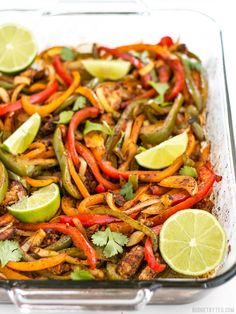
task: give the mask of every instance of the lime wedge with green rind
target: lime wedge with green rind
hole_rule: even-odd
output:
[[[170,268],[179,273],[192,276],[199,276],[207,273],[215,269],[222,262],[226,249],[226,236],[223,229],[215,217],[207,211],[195,209],[186,209],[171,216],[163,225],[160,234],[160,251],[163,258]]]
[[[10,213],[15,217],[22,222],[29,223],[33,223],[49,221],[56,213],[60,206],[60,191],[58,185],[53,183],[36,191],[29,197],[26,197],[21,200],[13,205],[7,208]]]
[[[14,73],[20,71],[24,69],[32,63],[37,53],[37,46],[34,38],[31,32],[25,28],[19,25],[15,24],[5,24],[0,26],[0,71],[6,73]]]
[[[39,114],[35,113],[27,120],[9,137],[5,140],[1,147],[8,152],[14,155],[17,155],[23,153],[29,146],[32,143],[36,136],[38,132],[41,122],[41,118]]]
[[[81,61],[87,72],[91,75],[100,79],[103,79],[118,80],[122,78],[126,75],[128,74],[131,65],[130,62],[121,60],[102,60],[86,59],[88,60],[83,60]]]
[[[173,137],[165,141],[160,144],[148,149],[141,153],[136,155],[135,158],[139,165],[145,168],[152,169],[161,169],[167,167],[172,164],[175,160],[185,152],[187,147],[188,141],[188,136],[186,131],[181,134]]]

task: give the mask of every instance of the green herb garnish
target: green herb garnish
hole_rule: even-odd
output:
[[[0,241],[0,259],[1,267],[3,267],[10,261],[20,261],[22,257],[22,253],[18,243],[16,241],[10,240],[3,240],[5,241]]]
[[[122,246],[126,245],[128,242],[128,237],[118,232],[112,232],[109,227],[104,231],[99,231],[97,232],[92,235],[92,240],[95,245],[98,246],[104,247],[103,252],[105,256],[105,257],[109,258],[119,253],[123,253],[123,249]]]
[[[104,133],[108,135],[113,135],[114,133],[114,132],[110,126],[104,121],[103,120],[103,124],[98,123],[94,123],[88,120],[87,120],[85,124],[85,126],[83,134],[85,135],[90,132],[95,131],[99,131]]]

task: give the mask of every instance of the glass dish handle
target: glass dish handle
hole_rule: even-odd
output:
[[[77,13],[86,14],[117,14],[121,13],[126,14],[146,14],[150,13],[150,12],[146,4],[141,0],[115,0],[111,1],[103,0],[76,0],[78,1],[70,0],[57,0],[52,2],[54,6],[47,7],[50,9],[46,12],[43,12],[49,15],[56,15],[79,14]]]
[[[71,311],[76,310],[133,310],[140,309],[149,302],[154,292],[146,288],[134,289],[127,288],[127,289],[73,289],[69,290],[53,289],[39,289],[13,288],[8,291],[9,297],[22,313],[28,313],[33,310],[41,311],[50,310]]]

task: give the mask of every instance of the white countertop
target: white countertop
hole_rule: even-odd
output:
[[[210,16],[216,20],[222,29],[225,54],[226,68],[229,92],[232,111],[234,130],[234,134],[236,135],[236,62],[236,41],[235,30],[236,32],[235,3],[233,0],[176,0],[143,0],[149,7],[154,9],[167,8],[190,9],[202,12]],[[200,301],[185,305],[159,306],[149,306],[140,312],[143,313],[150,313],[148,314],[161,313],[165,314],[172,313],[227,313],[232,313],[236,312],[236,299],[235,295],[236,289],[236,277],[222,286],[215,289],[208,295]],[[34,7],[37,2],[30,0],[10,0],[0,2],[0,9],[19,7]],[[13,305],[0,305],[0,313],[17,314],[18,312]],[[46,5],[51,1],[42,0],[36,4],[41,6]],[[85,313],[90,314],[90,312]]]

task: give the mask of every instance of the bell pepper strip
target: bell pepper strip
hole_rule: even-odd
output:
[[[75,208],[75,202],[74,198],[73,198],[69,196],[63,196],[61,200],[61,207],[64,214],[68,216],[75,216],[79,214],[79,212],[77,208]]]
[[[155,256],[153,252],[153,249],[152,244],[150,238],[147,238],[145,242],[144,253],[144,257],[147,262],[149,267],[153,270],[159,273],[160,272],[164,271],[166,268],[166,264],[162,264],[158,262],[156,257]]]
[[[47,99],[58,90],[58,85],[57,81],[52,82],[54,83],[49,84],[47,88],[44,90],[36,94],[30,96],[30,101],[32,104],[44,102]],[[21,100],[16,101],[18,102],[1,105],[0,106],[0,116],[2,116],[10,112],[14,112],[22,108],[22,105]]]
[[[109,215],[105,215],[87,214],[79,214],[75,216],[60,216],[60,223],[69,224],[69,225],[74,226],[73,218],[78,218],[83,226],[85,227],[89,227],[95,224],[104,225],[106,225],[113,222],[117,222],[122,221],[118,219],[110,216]]]
[[[102,204],[106,201],[105,200],[106,193],[101,193],[99,194],[95,194],[88,197],[81,201],[78,207],[78,209],[79,213],[83,213],[88,212],[89,207],[100,204]]]
[[[165,46],[169,47],[173,45],[174,43],[171,37],[169,36],[165,36],[163,37],[162,37],[159,43],[159,45],[164,46]]]
[[[178,175],[176,176],[171,176],[166,178],[159,182],[159,185],[165,187],[180,189],[181,188],[186,190],[191,196],[196,195],[198,191],[198,187],[197,182],[193,177],[189,176]]]
[[[85,86],[79,86],[76,90],[75,92],[82,95],[88,99],[93,106],[97,108],[102,112],[104,111],[102,106],[96,94],[89,88]]]
[[[42,179],[34,179],[29,177],[25,177],[22,179],[25,179],[28,184],[33,187],[43,187],[48,185],[54,182],[55,182],[55,183],[59,181],[59,178],[55,177],[56,178]]]
[[[154,195],[160,196],[166,193],[169,189],[167,188],[161,187],[157,185],[154,185],[150,187],[151,193]]]
[[[45,159],[40,160],[42,159],[25,160],[13,155],[6,152],[2,149],[0,147],[0,159],[3,163],[7,169],[22,177],[28,176],[29,177],[36,176],[40,174],[44,169],[47,169],[56,165],[58,163],[53,159],[49,160],[48,158],[47,163]]]
[[[117,179],[124,178],[122,179],[128,180],[129,176],[132,175],[136,175],[138,176],[140,181],[147,182],[159,182],[165,178],[172,175],[177,172],[184,162],[184,155],[181,156],[176,159],[171,166],[161,171],[148,171],[142,170],[126,171],[122,171],[115,168],[108,161],[104,161],[98,151],[94,149],[93,152],[94,156],[98,163],[98,165],[103,172],[108,176],[112,178]],[[189,140],[187,149],[185,153],[185,156],[190,156],[194,149],[195,145],[195,139],[193,135],[189,133]]]
[[[66,70],[65,68],[64,68],[59,55],[57,55],[53,57],[52,63],[54,68],[56,72],[67,86],[70,86],[72,84],[73,80],[71,76]]]
[[[93,155],[89,149],[80,143],[78,142],[76,142],[75,147],[76,145],[76,150],[86,161],[96,179],[99,183],[103,185],[106,189],[115,190],[119,188],[119,185],[113,183],[104,178],[101,174],[99,168]]]
[[[125,211],[132,207],[136,205],[140,199],[140,198],[143,194],[147,192],[150,186],[148,185],[144,185],[146,186],[140,186],[135,193],[135,196],[130,200],[125,203],[120,209],[120,210]]]
[[[41,229],[45,230],[49,230],[51,229],[56,231],[70,236],[75,246],[76,247],[83,250],[86,256],[87,256],[88,262],[91,268],[94,269],[96,268],[97,257],[96,256],[96,252],[88,241],[77,228],[69,226],[59,223],[38,223],[34,224],[16,224],[17,228],[24,230],[28,230],[28,231]]]
[[[64,147],[62,137],[62,133],[60,127],[58,127],[54,133],[53,140],[53,146],[57,159],[58,160],[61,172],[62,182],[63,186],[68,193],[72,196],[77,199],[81,199],[81,196],[79,192],[75,186],[73,185],[72,180],[69,169],[67,152]]]
[[[68,160],[68,167],[71,175],[77,187],[81,194],[84,198],[89,197],[90,195],[86,187],[80,177],[77,173],[75,169],[74,165],[71,159],[69,157]]]
[[[26,276],[14,271],[7,267],[0,267],[0,273],[2,273],[7,279],[14,280],[31,280],[32,278]]]
[[[150,228],[145,225],[141,224],[139,221],[135,220],[123,212],[118,210],[114,210],[109,208],[108,209],[104,208],[97,208],[92,210],[94,214],[109,215],[117,218],[120,219],[128,224],[135,229],[141,231],[149,237],[151,238],[153,249],[155,252],[157,249],[158,243],[156,234]]]
[[[152,125],[152,129],[151,130],[147,130],[143,129],[140,136],[144,144],[149,144],[156,145],[168,139],[172,132],[174,128],[177,115],[184,101],[182,94],[179,94],[176,98],[173,105],[166,118],[164,122],[163,127],[160,128],[159,125]]]
[[[62,235],[59,240],[51,244],[45,248],[47,250],[54,251],[58,252],[57,251],[63,250],[67,248],[71,247],[72,243],[71,237],[67,235]]]
[[[38,260],[30,262],[14,262],[12,261],[8,262],[7,267],[15,270],[29,272],[33,271],[37,271],[50,268],[60,264],[66,261],[67,254],[63,253],[58,255],[46,258],[42,258]]]
[[[98,108],[91,107],[87,107],[87,108],[82,109],[75,113],[72,118],[69,125],[67,137],[67,145],[73,162],[76,167],[79,165],[79,160],[78,155],[76,151],[75,144],[75,133],[80,123],[89,118],[94,118],[98,116],[99,112]]]
[[[159,80],[161,83],[165,83],[169,82],[170,76],[169,70],[167,64],[164,63],[164,64],[159,67],[157,71],[158,73]]]
[[[32,92],[38,91],[41,90],[45,90],[47,86],[46,84],[38,82],[37,82],[33,84],[29,87],[29,91]]]
[[[130,105],[130,103],[140,100],[147,99],[152,97],[156,95],[156,91],[153,89],[151,89],[131,99],[121,103],[121,108],[123,109]]]
[[[195,83],[192,76],[190,67],[186,61],[187,61],[186,57],[180,54],[177,55],[181,58],[183,64],[185,73],[185,77],[186,85],[190,94],[192,97],[193,101],[199,112],[201,112],[203,108],[203,103],[202,98],[200,92]]]
[[[67,98],[73,94],[75,90],[78,86],[80,82],[80,76],[78,72],[74,71],[72,73],[73,77],[73,81],[69,88],[56,99],[46,105],[41,106],[37,105],[33,105],[29,97],[24,95],[21,100],[23,108],[29,115],[31,115],[37,112],[38,113],[42,116],[45,116],[49,114],[58,108]]]
[[[140,70],[144,68],[146,66],[139,59],[129,53],[125,52],[124,53],[120,52],[114,48],[113,49],[111,48],[100,46],[102,47],[98,47],[98,51],[104,51],[109,54],[116,57],[130,62],[136,69]],[[149,86],[148,82],[152,79],[151,78],[150,74],[144,74],[146,75],[141,75],[141,77],[144,87],[148,87]]]
[[[162,224],[164,221],[177,212],[191,207],[203,199],[207,196],[209,191],[212,187],[214,183],[216,180],[216,176],[212,169],[207,165],[203,166],[199,169],[199,176],[201,181],[198,188],[198,193],[195,195],[188,198],[184,201],[174,206],[167,209],[161,214],[151,219],[155,226],[156,225]]]
[[[14,221],[15,221],[15,219],[11,214],[7,213],[1,216],[0,217],[0,226],[3,226],[8,224]]]
[[[0,178],[0,205],[1,203],[5,197],[6,193],[8,189],[8,173],[3,163],[0,160],[0,175],[1,173]]]
[[[185,200],[190,196],[188,192],[186,190],[182,189],[171,189],[171,190],[164,194],[160,197],[161,199],[162,204],[167,208],[167,207],[175,205]]]
[[[96,192],[98,193],[102,193],[106,192],[106,188],[101,184],[98,184],[95,189]]]

